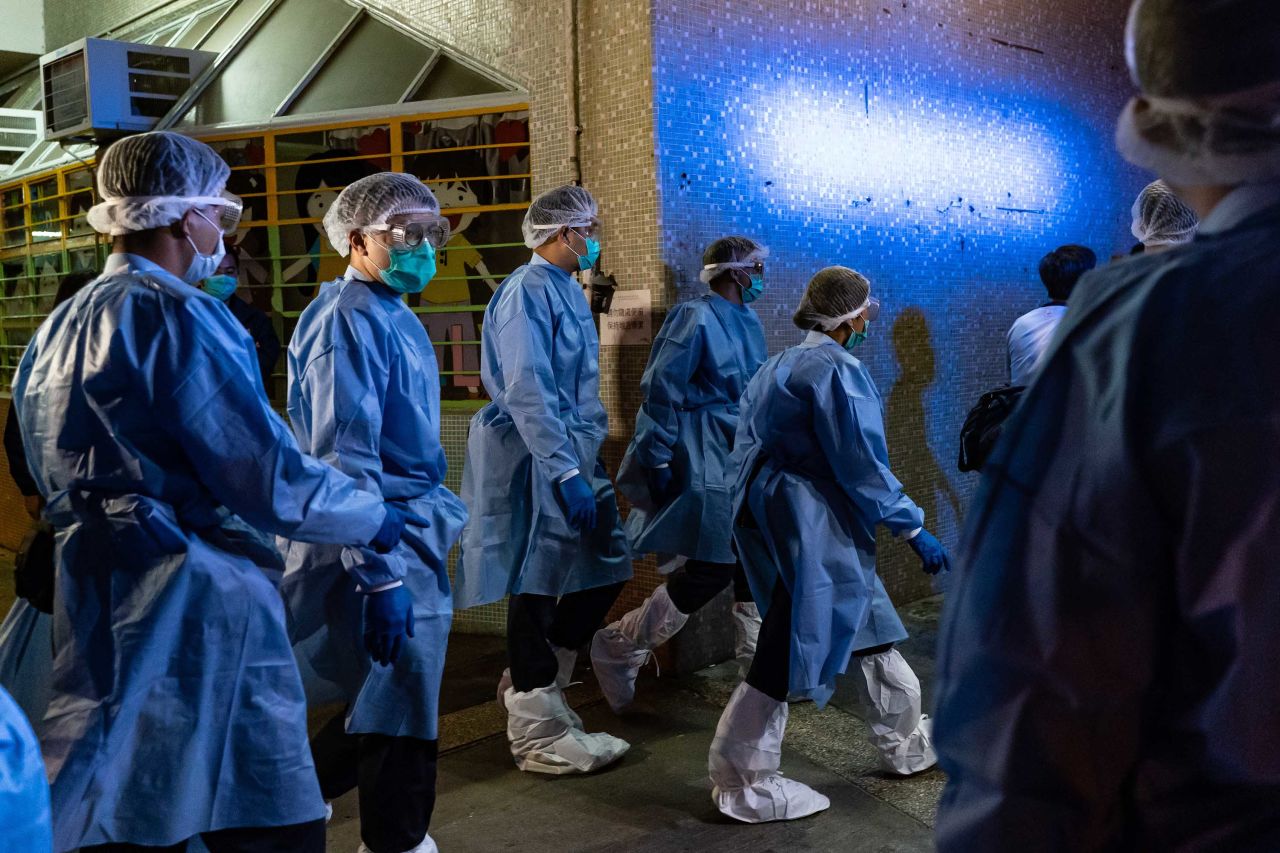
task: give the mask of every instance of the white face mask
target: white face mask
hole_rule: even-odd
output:
[[[221,228],[199,210],[194,210],[195,213],[215,228],[218,234],[217,244],[213,254],[202,254],[189,233],[186,238],[193,249],[194,255],[186,271],[182,277],[183,281],[194,286],[213,275],[225,255],[225,246],[223,241]]]

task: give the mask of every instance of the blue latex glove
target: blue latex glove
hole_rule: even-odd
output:
[[[912,548],[921,559],[923,564],[923,571],[931,575],[936,575],[943,571],[950,571],[950,564],[948,555],[938,539],[926,530],[921,530],[909,543]]]
[[[412,611],[412,598],[407,588],[402,585],[393,588],[367,594],[363,603],[363,635],[366,648],[375,662],[384,665],[390,665],[398,659],[405,637],[413,638],[414,634]]]
[[[405,511],[390,503],[385,503],[386,516],[379,530],[369,544],[377,553],[384,554],[391,552],[399,543],[407,523],[412,523],[424,527],[430,527],[430,521],[420,516]]]
[[[580,473],[567,480],[557,484],[569,523],[577,531],[586,531],[595,529],[597,518],[597,511],[594,493],[585,478]]]
[[[647,473],[651,495],[656,502],[665,503],[668,499],[674,476],[669,466],[665,467],[647,469]]]

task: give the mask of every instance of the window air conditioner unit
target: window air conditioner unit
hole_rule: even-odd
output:
[[[0,112],[0,168],[11,166],[30,148],[43,139],[43,117],[41,112],[36,110],[23,110],[2,108]]]
[[[216,57],[216,53],[163,47],[87,37],[44,56],[40,60],[43,100],[43,114],[46,140],[56,140],[71,137],[91,137],[100,140],[151,130]]]

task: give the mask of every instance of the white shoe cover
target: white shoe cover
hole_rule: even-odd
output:
[[[669,597],[667,587],[664,583],[636,609],[628,612],[619,620],[597,632],[591,646],[592,665],[603,694],[616,714],[624,710],[634,701],[635,683],[640,670],[654,649],[669,640],[687,623],[688,616],[680,612]]]
[[[428,833],[418,845],[404,853],[438,853],[438,847]],[[357,853],[373,853],[362,841],[359,847]]]
[[[566,649],[552,645],[551,647],[557,659],[558,669],[555,683],[563,690],[570,686],[573,672],[575,668],[578,654],[576,650]],[[505,713],[506,709],[505,694],[513,685],[510,669],[506,667],[502,674],[497,688],[496,701]],[[581,723],[579,719],[577,725],[581,728]],[[574,714],[575,720],[578,715]]]
[[[898,651],[893,649],[880,654],[859,658],[861,678],[854,678],[871,731],[869,742],[879,750],[881,768],[897,775],[911,775],[929,769],[937,763],[937,756],[932,743],[932,721],[921,713],[921,691],[918,678]]]
[[[333,807],[330,801],[325,802],[326,815],[324,820],[327,826],[331,822],[333,815]]]
[[[582,730],[580,721],[567,705],[561,687],[552,686],[521,693],[509,688],[505,697],[508,714],[508,736],[513,757],[520,770],[557,775],[592,772],[607,766],[620,758],[629,748],[628,742],[604,733],[589,734]]]
[[[741,679],[745,679],[755,655],[759,632],[762,624],[762,619],[757,606],[754,602],[734,602],[732,610],[735,635],[735,656],[739,669]]]
[[[831,805],[828,798],[802,783],[786,778],[779,772],[782,740],[788,716],[787,703],[777,702],[744,682],[737,687],[719,721],[708,759],[709,776],[713,784],[712,798],[721,812],[742,822],[755,823],[802,818],[824,810]]]

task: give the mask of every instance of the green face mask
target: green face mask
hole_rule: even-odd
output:
[[[854,331],[844,344],[844,348],[852,354],[855,348],[864,342],[868,338],[869,322],[866,322],[862,331]]]
[[[384,283],[393,290],[400,293],[420,293],[435,275],[437,270],[436,250],[430,243],[425,242],[410,251],[393,251],[389,253],[390,262],[387,268],[379,268],[379,276]]]
[[[202,287],[207,293],[224,302],[230,298],[237,288],[237,278],[233,276],[224,274],[207,277],[202,283]]]

